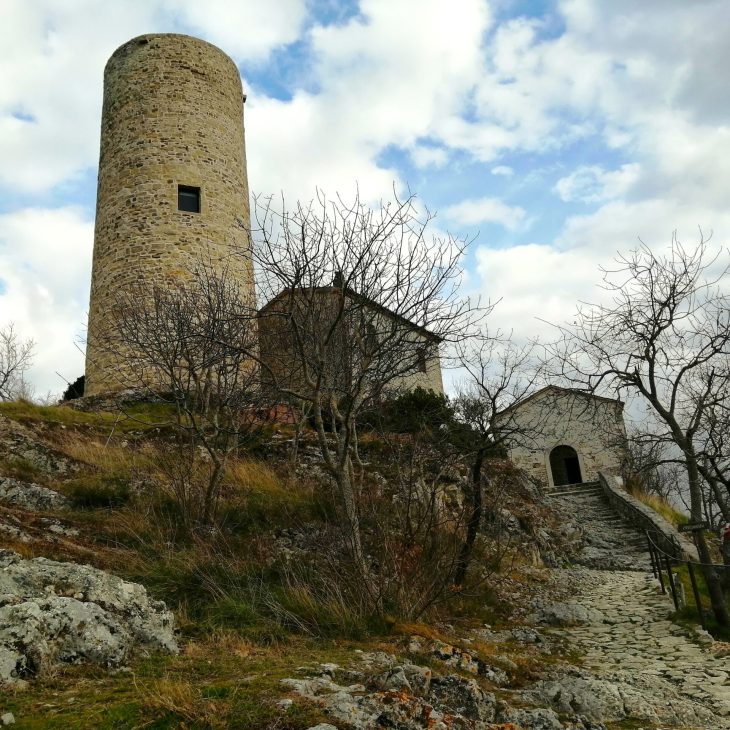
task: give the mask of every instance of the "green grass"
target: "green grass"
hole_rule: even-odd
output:
[[[157,656],[133,662],[134,672],[108,674],[90,666],[66,668],[53,676],[36,678],[26,691],[5,694],[2,710],[14,712],[17,728],[85,730],[91,727],[101,730],[125,728],[240,728],[244,730],[303,730],[327,719],[317,707],[298,701],[284,714],[276,706],[276,701],[288,695],[288,690],[280,682],[282,678],[302,676],[295,670],[300,665],[331,661],[344,661],[350,654],[351,646],[297,639],[274,647],[258,647],[234,635],[214,634],[204,640],[186,644],[179,656]]]
[[[63,487],[64,493],[70,498],[71,504],[75,509],[111,508],[121,506],[129,502],[131,496],[128,477],[121,475],[87,474],[66,482]]]
[[[700,598],[702,604],[708,631],[716,639],[724,641],[730,641],[730,628],[719,626],[716,621],[712,612],[710,597],[703,577],[699,568],[695,567],[694,572]],[[679,576],[685,593],[687,605],[678,612],[676,616],[679,621],[686,624],[695,626],[700,624],[700,617],[696,604],[688,569],[685,565],[680,565],[675,569]],[[730,596],[726,596],[728,603],[728,608],[730,611]]]
[[[394,617],[375,618],[357,600],[358,593],[347,581],[343,563],[337,563],[338,576],[324,570],[319,559],[308,566],[297,554],[287,567],[272,567],[272,543],[278,527],[295,527],[303,523],[334,524],[330,490],[313,486],[251,458],[232,459],[226,474],[220,530],[182,534],[179,507],[164,489],[166,476],[160,464],[160,440],[123,435],[156,427],[170,416],[169,408],[158,404],[137,406],[134,418],[110,413],[83,413],[67,407],[46,407],[25,403],[0,404],[0,413],[20,421],[47,425],[57,449],[75,460],[81,468],[57,486],[70,496],[77,512],[68,514],[82,531],[86,547],[94,547],[89,561],[122,577],[144,584],[152,596],[164,600],[175,613],[185,651],[178,657],[137,657],[130,661],[133,671],[110,674],[94,666],[67,667],[50,676],[34,678],[27,690],[3,697],[2,710],[15,712],[18,728],[189,728],[228,727],[287,730],[302,730],[327,719],[317,708],[298,701],[283,716],[275,702],[287,694],[279,680],[298,676],[296,667],[322,661],[346,663],[355,648],[397,651],[405,632]],[[439,618],[465,626],[498,623],[499,606],[485,589],[455,598]],[[20,460],[4,466],[21,475],[33,466]],[[131,495],[129,481],[149,486]]]
[[[157,428],[169,423],[174,414],[172,406],[164,403],[142,403],[133,405],[118,412],[99,411],[91,412],[80,411],[68,406],[43,406],[22,400],[0,403],[0,414],[19,422],[36,423],[70,427],[87,427],[109,431],[112,428],[121,433]]]
[[[291,526],[320,518],[326,510],[321,493],[299,479],[296,483],[281,479],[275,471],[261,461],[249,459],[240,459],[229,462],[225,483],[228,496],[220,511],[219,520],[226,529],[239,536],[248,535],[278,526]]]
[[[4,476],[28,482],[43,482],[47,481],[47,476],[38,465],[27,459],[20,457],[12,457],[0,463],[0,474]]]

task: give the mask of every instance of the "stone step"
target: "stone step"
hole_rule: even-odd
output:
[[[549,494],[552,493],[564,491],[571,491],[591,493],[603,493],[602,487],[590,484],[591,485],[574,484],[576,485],[564,485],[557,487],[550,487],[545,489],[545,493]]]
[[[602,490],[596,490],[595,492],[591,492],[587,490],[567,490],[565,491],[557,491],[547,492],[546,495],[548,497],[561,497],[578,495],[582,495],[594,497],[602,496]]]
[[[590,490],[595,489],[602,490],[599,482],[584,482],[582,483],[578,483],[547,487],[545,488],[545,492],[549,493],[553,491],[558,491],[566,489],[577,490]]]

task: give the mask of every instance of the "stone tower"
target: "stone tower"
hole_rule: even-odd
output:
[[[149,34],[132,39],[113,52],[105,68],[96,217],[86,363],[86,394],[91,395],[135,385],[124,381],[101,345],[112,326],[110,314],[117,294],[131,284],[159,284],[185,274],[198,257],[223,267],[239,278],[239,284],[254,297],[253,270],[247,246],[250,217],[244,140],[242,84],[236,64],[221,50],[202,40],[178,34]]]

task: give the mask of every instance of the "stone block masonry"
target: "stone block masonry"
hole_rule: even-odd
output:
[[[102,345],[113,325],[112,311],[118,294],[132,285],[158,284],[186,276],[199,259],[221,271],[225,267],[254,301],[253,271],[249,247],[250,214],[244,140],[243,97],[240,75],[234,62],[221,50],[201,40],[178,34],[155,34],[132,39],[114,52],[105,69],[96,219],[86,365],[86,395],[92,395],[136,385],[120,377],[115,361]],[[200,212],[188,212],[178,209],[178,186],[200,189]]]

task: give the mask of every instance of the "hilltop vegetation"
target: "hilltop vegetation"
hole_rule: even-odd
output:
[[[136,657],[131,672],[104,676],[89,666],[72,666],[34,678],[30,689],[15,694],[9,706],[28,727],[135,727],[151,719],[155,727],[214,726],[305,728],[325,718],[305,701],[283,715],[276,703],[285,693],[278,680],[295,674],[296,667],[351,656],[354,649],[394,651],[413,635],[453,641],[457,626],[499,625],[511,613],[505,598],[521,587],[509,577],[520,564],[539,558],[527,547],[553,520],[505,461],[495,460],[485,472],[488,477],[485,531],[479,536],[478,557],[464,585],[454,585],[448,578],[458,556],[464,527],[460,490],[463,468],[443,444],[422,434],[362,435],[362,457],[370,464],[372,498],[362,512],[367,554],[382,589],[376,604],[354,577],[339,522],[336,498],[321,464],[313,434],[304,429],[296,466],[291,461],[293,427],[272,429],[228,461],[214,523],[191,531],[181,516],[181,504],[170,484],[170,450],[174,445],[167,405],[138,403],[118,412],[85,412],[65,406],[43,407],[16,401],[0,405],[4,433],[0,475],[56,489],[70,500],[71,509],[47,512],[0,506],[0,522],[20,525],[21,534],[4,536],[4,545],[22,555],[88,563],[146,586],[152,596],[163,600],[175,612],[182,651],[179,656]],[[518,658],[516,676],[529,676],[542,657]],[[51,534],[42,526],[48,517],[58,521],[69,535]],[[553,560],[555,545],[543,536],[536,541]],[[490,660],[488,643],[474,653]]]

